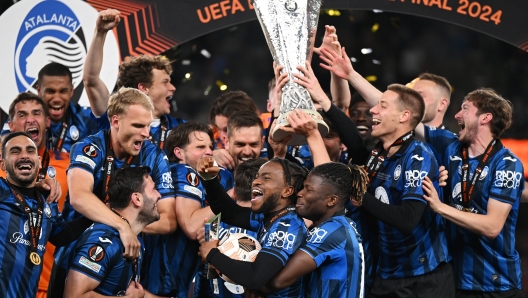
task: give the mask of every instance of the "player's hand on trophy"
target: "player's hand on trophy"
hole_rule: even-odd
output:
[[[303,74],[292,74],[295,78],[295,82],[307,89],[318,111],[321,108],[326,111],[331,108],[331,101],[323,90],[318,81],[309,62],[310,61],[305,61],[305,67],[299,66],[296,68]]]
[[[291,127],[286,126],[282,127],[283,130],[289,132],[293,132],[293,133],[305,136],[307,138],[315,133],[319,133],[318,129],[318,125],[313,118],[299,109],[295,109],[288,114],[287,120]]]
[[[341,56],[332,51],[324,48],[321,51],[322,55],[319,57],[327,64],[321,63],[320,64],[321,67],[332,72],[339,77],[343,79],[348,80],[350,76],[354,71],[351,61],[346,53],[345,49],[343,46],[341,49]]]
[[[218,174],[220,170],[220,169],[214,159],[213,156],[204,156],[199,160],[197,164],[196,169],[199,175],[205,180],[210,180],[215,178]]]
[[[106,10],[99,12],[98,17],[96,23],[96,30],[102,32],[106,32],[113,29],[114,28],[118,25],[121,19],[121,15],[119,11],[115,9],[106,9]]]
[[[314,48],[313,51],[316,54],[321,55],[321,51],[323,48],[331,50],[333,50],[336,54],[341,55],[341,46],[338,40],[338,36],[337,36],[335,27],[333,26],[325,25],[325,33],[322,44],[319,48]]]
[[[270,146],[271,146],[274,152],[274,157],[283,158],[285,158],[287,152],[288,142],[291,140],[292,136],[290,135],[281,140],[276,140],[273,138],[273,134],[270,134],[268,138],[268,142]],[[276,123],[278,122],[274,121],[272,125],[270,130],[271,132],[275,131]]]
[[[234,159],[226,149],[219,148],[214,150],[213,151],[213,156],[214,158],[217,162],[219,166],[232,170],[236,167]]]
[[[273,61],[273,65],[276,83],[273,91],[275,94],[275,96],[274,117],[278,117],[280,114],[280,107],[282,100],[282,89],[289,80],[288,75],[288,73],[284,72],[286,73],[280,74],[280,73],[284,67],[285,66],[279,65],[278,65],[274,62]]]
[[[219,247],[218,246],[218,240],[211,240],[209,241],[205,241],[200,243],[199,251],[199,255],[201,256],[203,262],[207,262],[207,256],[209,253],[211,249]]]

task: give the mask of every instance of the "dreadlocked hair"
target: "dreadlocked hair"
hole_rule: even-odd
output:
[[[314,168],[310,173],[310,175],[315,175],[321,178],[335,191],[339,198],[339,201],[344,204],[348,199],[361,200],[367,189],[368,175],[364,167],[353,164],[344,165],[344,164],[336,162],[331,162],[322,164]]]
[[[309,171],[307,169],[285,159],[275,157],[268,162],[273,162],[278,163],[282,166],[284,175],[285,181],[288,186],[292,186],[294,189],[294,193],[290,197],[293,201],[293,203],[296,202],[297,197],[297,193],[302,190],[304,181],[307,176]]]

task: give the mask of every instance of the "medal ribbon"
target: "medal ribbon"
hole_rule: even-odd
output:
[[[160,121],[161,121],[158,137],[156,138],[152,134],[150,137],[152,143],[162,150],[164,150],[165,141],[168,133],[167,123],[167,119],[166,116],[163,116]]]
[[[44,206],[44,201],[37,191],[37,213],[32,212],[32,211],[24,197],[12,187],[10,187],[14,195],[16,200],[20,205],[22,209],[28,217],[28,225],[30,232],[30,244],[31,242],[30,251],[31,249],[30,258],[31,262],[35,265],[41,265],[40,257],[37,252],[38,248],[38,243],[40,236],[42,226]],[[32,257],[35,253],[39,257],[35,261]]]
[[[112,143],[110,140],[110,132],[109,130],[105,132],[106,148],[106,159],[104,168],[105,174],[104,181],[103,179],[104,198],[103,202],[106,204],[108,201],[108,188],[111,177],[115,172],[116,170],[114,165],[116,160],[115,155],[113,149]],[[139,154],[135,156],[130,156],[126,158],[125,162],[121,168],[126,168],[133,164],[139,164]]]
[[[410,131],[405,134],[399,138],[385,150],[381,142],[378,143],[371,153],[371,156],[367,162],[366,166],[366,170],[368,173],[369,181],[369,185],[373,179],[378,175],[379,170],[391,148],[395,146],[401,146],[396,154],[405,151],[409,145],[414,139],[413,135],[414,131]]]
[[[470,210],[472,197],[477,181],[479,180],[483,170],[489,161],[489,159],[503,147],[501,141],[497,139],[493,139],[487,147],[485,153],[478,158],[478,165],[472,178],[469,187],[468,187],[470,167],[469,162],[469,154],[467,146],[462,148],[462,168],[461,166],[462,174],[462,191],[461,189],[462,197],[463,211],[469,212]]]

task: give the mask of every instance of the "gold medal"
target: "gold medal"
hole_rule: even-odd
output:
[[[462,211],[467,212],[471,212],[471,209],[469,208],[463,208]]]
[[[41,259],[39,255],[35,252],[31,252],[29,256],[30,261],[35,265],[40,265],[41,261]]]

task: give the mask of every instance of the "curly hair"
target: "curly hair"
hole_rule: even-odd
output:
[[[308,174],[308,170],[307,169],[285,159],[275,157],[268,162],[278,163],[282,166],[286,185],[293,187],[294,191],[290,198],[291,202],[296,202],[297,198],[297,193],[303,189],[303,184]]]
[[[147,87],[151,87],[153,80],[153,75],[152,70],[155,69],[165,71],[169,76],[172,72],[172,68],[171,61],[164,57],[159,55],[154,56],[148,55],[143,55],[136,57],[128,57],[119,67],[119,75],[117,83],[118,87],[138,88],[139,83]]]
[[[503,98],[492,89],[488,88],[483,88],[470,92],[464,99],[464,101],[470,101],[477,107],[478,111],[477,116],[485,113],[489,113],[493,115],[491,122],[491,132],[495,138],[500,138],[503,132],[511,126],[512,122],[513,106],[511,102]]]
[[[368,179],[368,175],[364,167],[353,164],[346,165],[342,163],[334,162],[330,162],[315,167],[310,173],[310,175],[314,175],[323,179],[324,183],[330,186],[336,193],[340,201],[344,205],[347,200],[352,199],[360,201],[367,190]]]

